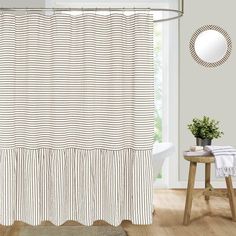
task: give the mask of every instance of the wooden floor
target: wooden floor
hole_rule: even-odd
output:
[[[182,226],[185,197],[185,190],[157,190],[154,199],[156,211],[153,221],[153,224],[149,226],[136,226],[127,221],[122,223],[123,226],[129,236],[236,236],[236,223],[231,221],[231,217],[228,200],[222,198],[212,197],[208,205],[202,197],[194,200],[193,203],[191,222],[189,226]],[[13,226],[5,227],[0,225],[0,236],[18,236],[18,232],[25,224],[21,222],[16,222]],[[68,222],[64,225],[78,225],[78,223],[72,222]],[[96,222],[95,225],[104,225],[104,222]],[[43,225],[50,225],[50,222],[44,222]]]

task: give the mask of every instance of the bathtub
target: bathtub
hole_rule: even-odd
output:
[[[173,154],[174,150],[174,146],[172,143],[166,142],[161,143],[155,142],[153,146],[153,153],[152,157],[153,167],[153,175],[155,179],[161,172],[163,164],[166,158],[172,154]]]

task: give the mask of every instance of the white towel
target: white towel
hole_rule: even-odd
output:
[[[236,176],[236,149],[231,146],[205,146],[204,150],[205,149],[207,151],[211,151],[215,158],[216,170],[216,175],[219,177],[225,177],[232,176]]]

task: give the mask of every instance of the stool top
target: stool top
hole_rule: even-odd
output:
[[[215,159],[211,152],[206,151],[202,150],[204,151],[194,151],[196,152],[189,151],[185,151],[184,154],[184,159],[192,162],[203,163],[214,163],[215,161]]]

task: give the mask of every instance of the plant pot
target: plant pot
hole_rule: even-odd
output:
[[[209,145],[211,145],[211,141],[213,140],[209,139],[206,139],[196,138],[196,142],[197,146],[204,146],[202,147]]]

